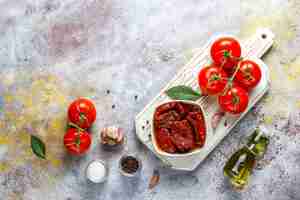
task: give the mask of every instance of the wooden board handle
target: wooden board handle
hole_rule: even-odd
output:
[[[248,51],[246,56],[249,57],[256,57],[260,58],[270,49],[274,42],[274,38],[275,36],[273,32],[269,29],[265,28],[260,28],[262,29],[258,29],[253,37],[252,36],[249,42],[250,45],[248,46],[250,47]]]

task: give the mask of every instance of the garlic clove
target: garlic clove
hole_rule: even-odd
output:
[[[107,145],[114,146],[112,145],[117,145],[123,143],[124,139],[124,134],[122,129],[118,127],[114,126],[110,126],[110,127],[103,128],[101,132],[100,133],[101,143]]]

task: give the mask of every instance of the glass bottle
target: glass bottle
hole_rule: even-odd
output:
[[[235,188],[240,189],[244,188],[247,184],[250,176],[255,165],[256,160],[262,157],[266,150],[269,143],[269,139],[257,128],[251,136],[250,136],[246,145],[232,155],[225,165],[224,170],[224,175],[228,177],[230,182]]]

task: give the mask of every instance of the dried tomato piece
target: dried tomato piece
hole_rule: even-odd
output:
[[[181,136],[183,135],[178,134],[174,134],[171,138],[172,141],[178,150],[179,151],[183,153],[186,152],[190,151],[194,146],[194,142],[193,139],[188,138]]]
[[[156,139],[159,146],[163,151],[170,153],[174,153],[176,152],[176,148],[174,144],[172,142],[169,130],[165,128],[161,128],[163,129],[158,129],[156,132]]]
[[[177,103],[175,107],[176,111],[182,116],[184,116],[186,113],[184,106],[182,105],[185,105],[181,103]]]
[[[176,147],[180,152],[185,152],[191,150],[194,146],[195,145],[194,141],[194,137],[193,130],[188,121],[186,120],[181,120],[183,121],[178,121],[174,122],[173,126],[171,129],[171,137],[172,141]]]
[[[172,110],[169,111],[163,114],[159,115],[155,121],[156,125],[157,126],[161,128],[170,128],[172,125],[174,121],[176,121],[180,120],[180,116],[176,111]]]
[[[181,104],[184,111],[185,112],[182,112],[181,116],[182,116],[181,120],[184,120],[189,112],[191,112],[191,111],[194,106],[189,104]]]
[[[192,106],[190,112],[197,112],[202,113],[201,108],[197,106]]]
[[[199,112],[190,112],[187,117],[187,119],[190,123],[193,128],[194,132],[195,140],[196,145],[201,147],[204,145],[206,137],[206,133],[203,115]]]
[[[166,103],[158,107],[156,110],[154,117],[156,119],[162,114],[169,111],[170,110],[174,110],[177,103],[175,102],[169,102],[171,103]]]

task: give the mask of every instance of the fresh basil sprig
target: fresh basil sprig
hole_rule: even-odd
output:
[[[45,145],[42,140],[41,140],[37,137],[33,135],[31,135],[31,148],[34,154],[40,158],[45,159],[46,159],[46,149]]]
[[[191,87],[182,85],[181,85],[170,88],[164,92],[172,99],[177,100],[188,100],[195,101],[201,97],[201,94],[197,91],[193,90]]]

